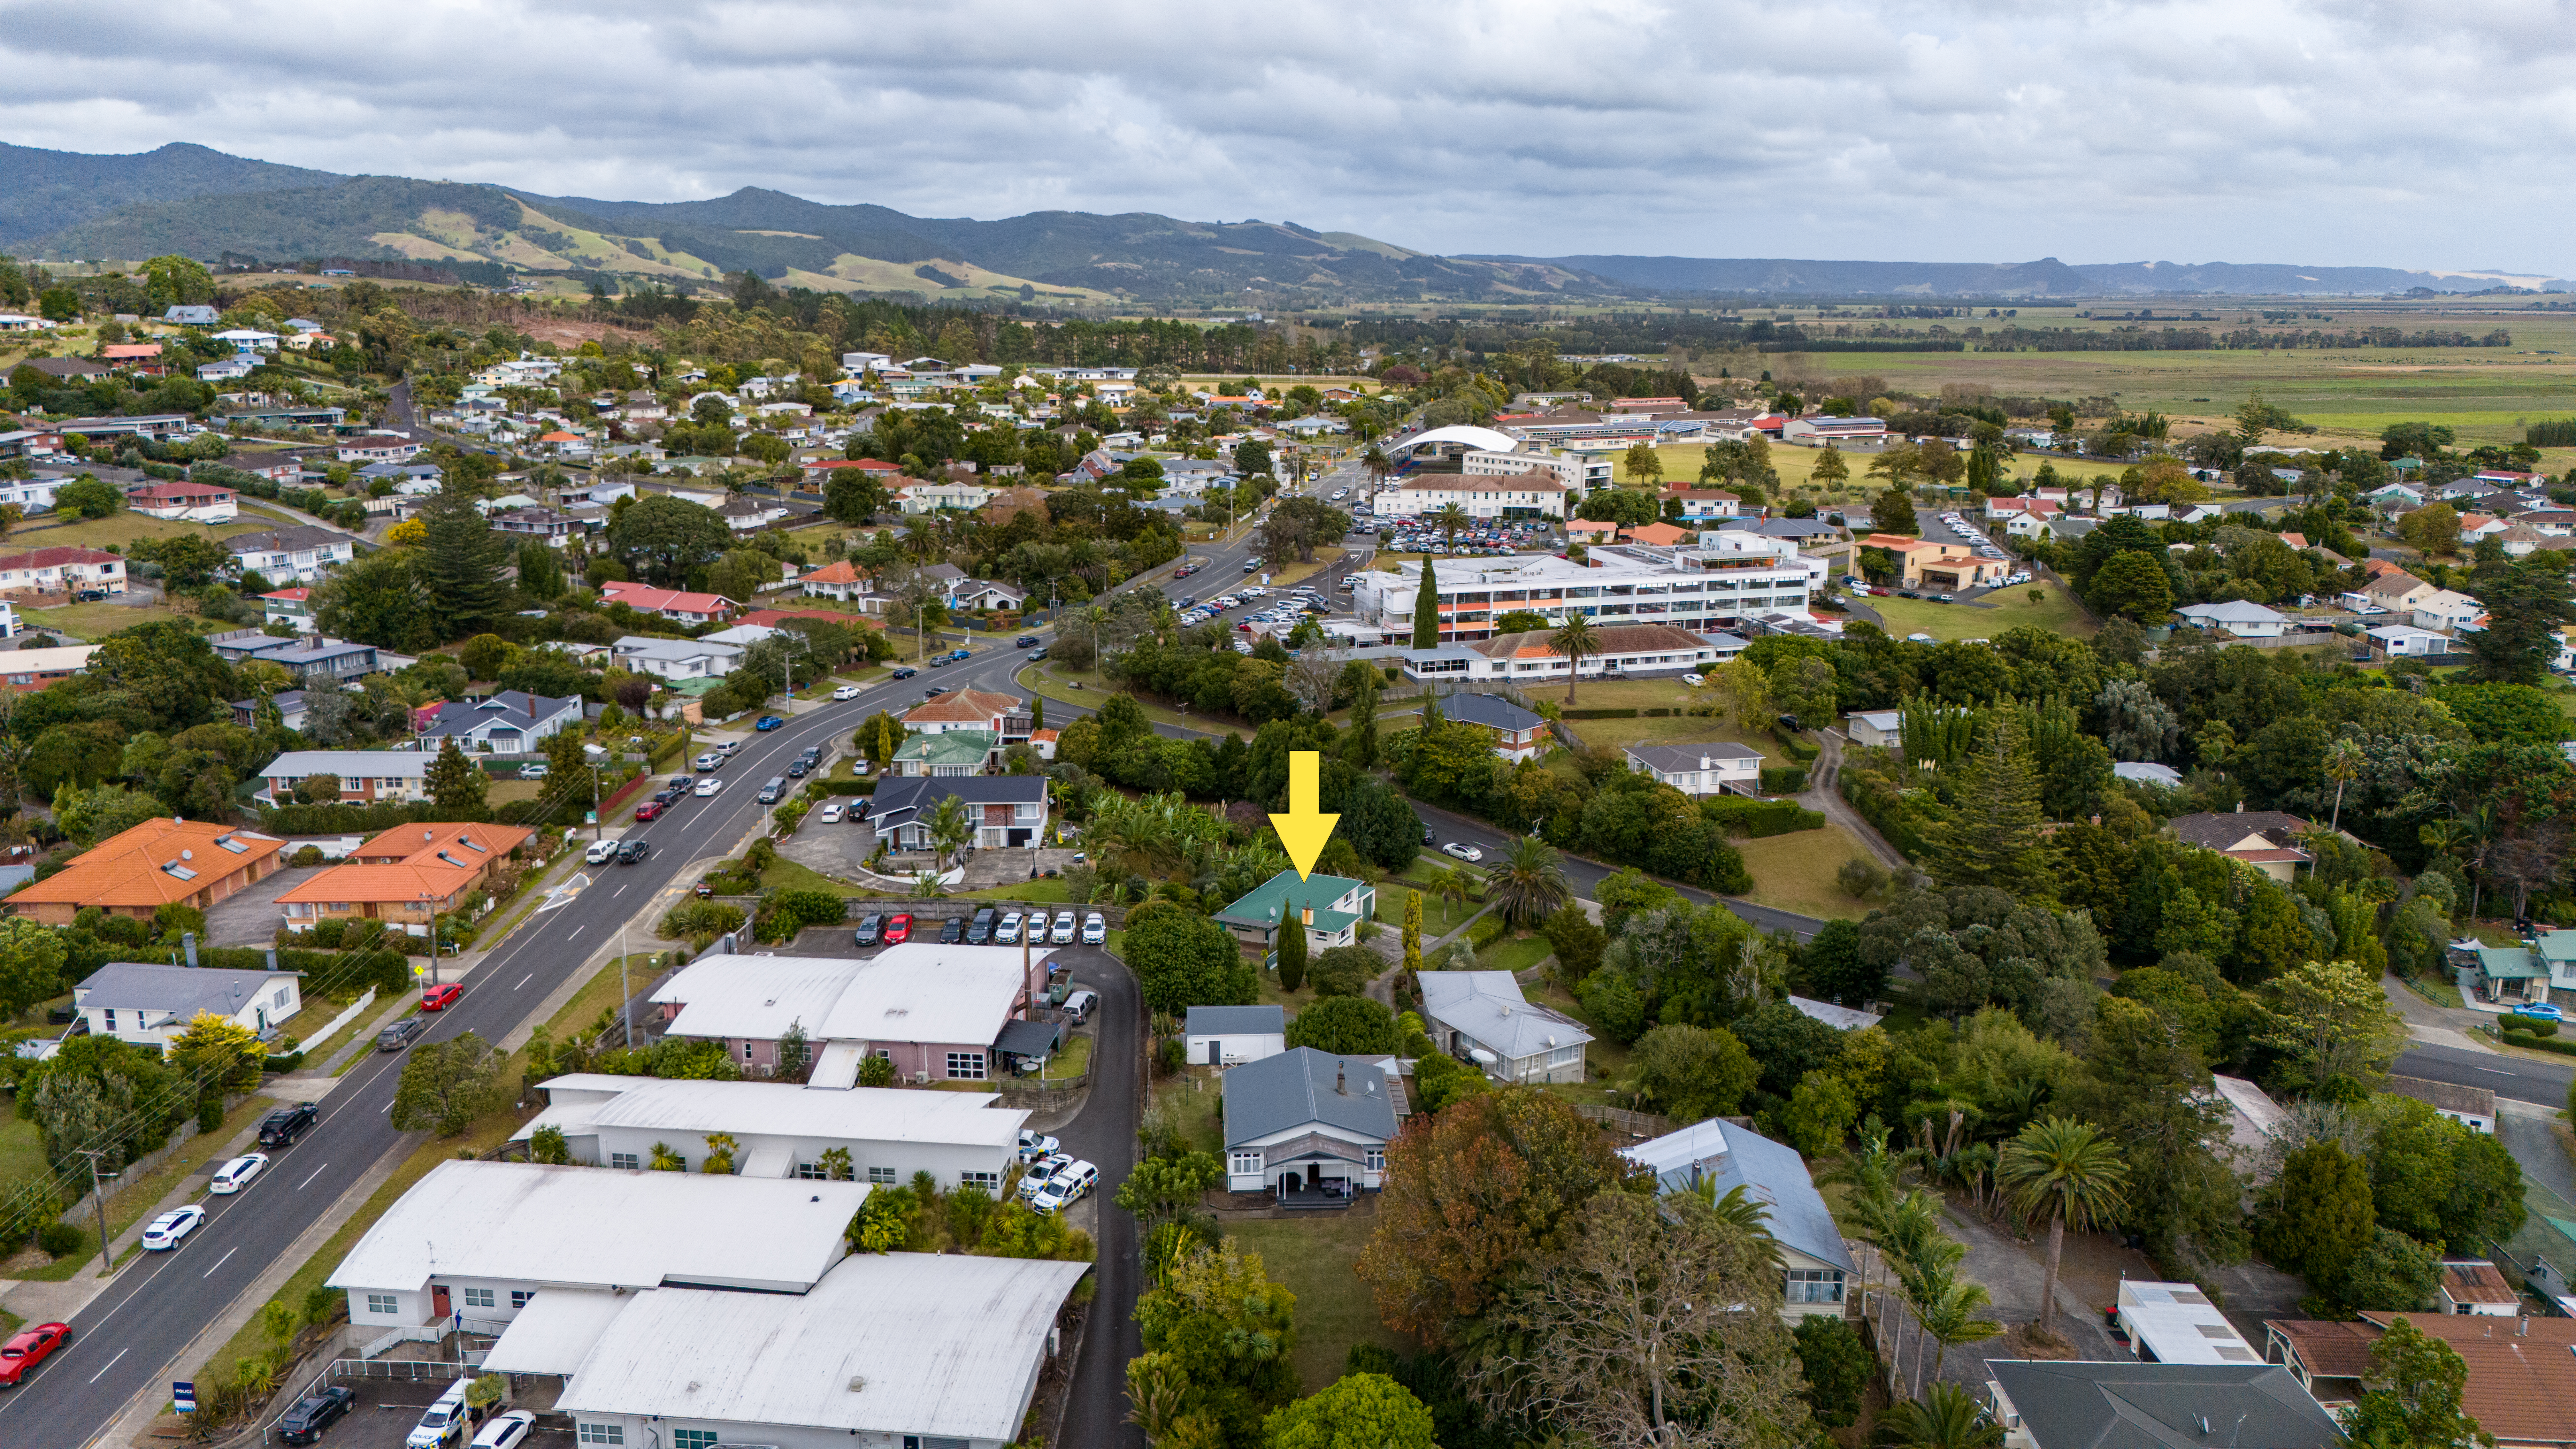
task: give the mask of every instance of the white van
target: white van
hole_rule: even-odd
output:
[[[462,1442],[468,1418],[466,1396],[471,1378],[459,1378],[431,1404],[405,1442],[405,1449],[442,1449]]]
[[[1097,1009],[1100,999],[1095,991],[1084,989],[1075,992],[1067,998],[1064,1009],[1068,1020],[1076,1024],[1083,1023],[1091,1011]]]

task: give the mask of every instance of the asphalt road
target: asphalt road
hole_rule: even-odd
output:
[[[2576,1081],[2576,1065],[2417,1043],[2399,1055],[2392,1069],[2396,1074],[2493,1090],[2499,1097],[2556,1108],[2568,1106],[2570,1081]]]
[[[1093,1077],[1088,1100],[1075,1121],[1058,1131],[1066,1151],[1099,1167],[1095,1297],[1072,1382],[1063,1443],[1141,1449],[1145,1441],[1139,1426],[1126,1422],[1125,1365],[1144,1351],[1133,1310],[1140,1289],[1141,1263],[1134,1221],[1114,1200],[1135,1159],[1143,1099],[1141,1079],[1145,1014],[1138,985],[1126,966],[1100,948],[1079,946],[1058,953],[1076,984],[1097,990],[1102,998],[1091,1059]]]
[[[167,1394],[169,1379],[192,1377],[199,1364],[177,1361],[185,1347],[295,1241],[360,1174],[389,1151],[410,1150],[420,1139],[395,1132],[387,1121],[403,1055],[370,1053],[325,1097],[322,1120],[302,1141],[280,1153],[260,1183],[237,1197],[204,1199],[210,1217],[175,1251],[130,1258],[109,1289],[72,1318],[74,1340],[0,1403],[0,1444],[13,1449],[77,1449],[114,1421],[138,1393]],[[856,700],[798,712],[784,728],[754,738],[720,773],[723,791],[711,799],[688,798],[661,819],[629,832],[653,841],[653,854],[637,865],[588,868],[592,883],[567,905],[529,917],[470,977],[463,998],[433,1021],[423,1040],[441,1040],[471,1029],[496,1042],[518,1026],[604,942],[697,859],[726,853],[738,845],[757,819],[756,782],[779,773],[805,747],[843,735],[874,710],[917,702],[932,674],[872,687]],[[936,683],[1005,683],[1014,652],[1006,646],[939,674]],[[1121,1177],[1132,1147],[1093,1159]]]

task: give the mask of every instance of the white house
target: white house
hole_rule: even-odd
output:
[[[351,535],[317,525],[291,525],[226,539],[223,544],[237,570],[257,572],[273,583],[291,581],[311,583],[329,570],[353,560],[356,541]]]
[[[102,967],[75,987],[73,1007],[91,1033],[158,1049],[185,1031],[196,1015],[207,1012],[267,1037],[271,1028],[301,1011],[300,971],[242,970],[115,962]]]
[[[615,659],[624,669],[668,680],[682,680],[724,677],[736,667],[745,651],[739,646],[700,639],[669,639],[640,636],[624,636],[612,646]]]
[[[2377,652],[2396,657],[2417,657],[2448,653],[2452,642],[2447,635],[2409,625],[2380,625],[2364,632]]]
[[[2497,1099],[2493,1089],[2403,1076],[2392,1076],[2388,1080],[2388,1093],[2427,1103],[2441,1116],[2460,1123],[2473,1131],[2492,1135],[2496,1129]]]
[[[1901,712],[1894,710],[1854,712],[1846,716],[1847,734],[1854,745],[1866,748],[1895,748],[1900,744]]]
[[[2414,601],[2412,621],[2416,627],[2451,634],[2482,627],[2487,613],[2484,605],[2476,598],[2449,589],[2437,589]]]
[[[2288,631],[2288,617],[2260,604],[2239,600],[2213,604],[2188,605],[2174,611],[2187,622],[2206,629],[2222,629],[2239,638],[2279,637]]]
[[[549,698],[514,690],[502,690],[481,701],[448,701],[419,731],[421,749],[436,751],[446,738],[454,737],[462,750],[521,754],[565,729],[579,727],[584,714],[581,697]]]
[[[1302,923],[1311,952],[1356,943],[1356,924],[1374,916],[1376,908],[1375,888],[1364,882],[1317,872],[1301,879],[1294,870],[1284,870],[1217,913],[1216,920],[1234,933],[1239,942],[1267,949],[1274,946],[1282,918]]]
[[[1423,1015],[1437,1047],[1480,1067],[1491,1077],[1509,1083],[1579,1083],[1586,1079],[1585,1046],[1592,1038],[1581,1025],[1547,1007],[1528,1003],[1511,971],[1426,971],[1418,977],[1423,999]]]
[[[1541,716],[1500,696],[1481,694],[1457,694],[1438,701],[1438,708],[1452,721],[1484,726],[1496,731],[1494,751],[1503,760],[1514,762],[1535,758],[1547,748],[1551,733],[1548,722]]]
[[[576,1162],[613,1169],[649,1168],[659,1145],[681,1156],[692,1171],[703,1167],[715,1134],[733,1138],[735,1173],[749,1178],[829,1180],[827,1153],[845,1151],[852,1180],[881,1185],[910,1182],[917,1172],[929,1171],[944,1188],[973,1184],[997,1192],[1015,1158],[1018,1135],[1030,1113],[1000,1107],[998,1094],[744,1081],[672,1080],[586,1073],[559,1076],[539,1084],[548,1105],[512,1138],[527,1142],[543,1127],[561,1131]]]
[[[1322,1192],[1345,1196],[1381,1187],[1385,1168],[1385,1148],[1398,1131],[1397,1113],[1384,1066],[1376,1059],[1340,1056],[1302,1046],[1235,1067],[1223,1076],[1223,1113],[1230,1192]]]
[[[1744,746],[1723,742],[1706,744],[1625,746],[1624,750],[1631,772],[1646,774],[1691,796],[1713,796],[1731,791],[1746,795],[1758,795],[1763,755]]]
[[[252,798],[262,805],[286,804],[295,786],[314,775],[331,775],[338,779],[342,803],[372,803],[380,801],[412,801],[427,798],[425,778],[434,755],[409,749],[380,751],[338,750],[294,751],[283,753],[257,772],[264,785]]]
[[[1231,1067],[1284,1053],[1285,1008],[1275,1004],[1250,1006],[1189,1006],[1184,1023],[1189,1063],[1216,1067]]]
[[[1746,1128],[1711,1119],[1622,1150],[1623,1157],[1654,1173],[1663,1192],[1692,1191],[1711,1181],[1721,1197],[1737,1186],[1770,1211],[1766,1229],[1778,1246],[1785,1275],[1783,1316],[1791,1321],[1810,1316],[1842,1317],[1846,1288],[1857,1270],[1842,1236],[1798,1152]]]

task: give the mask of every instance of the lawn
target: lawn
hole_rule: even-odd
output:
[[[1035,663],[1017,672],[1015,682],[1043,698],[1096,711],[1107,697],[1119,692],[1119,686],[1106,680],[1097,670],[1074,671],[1052,660]],[[1249,734],[1244,725],[1190,714],[1139,698],[1137,702],[1148,720],[1197,732],[1221,735],[1228,731]],[[1058,720],[1056,728],[1070,721]]]
[[[1812,917],[1856,919],[1866,914],[1867,907],[1844,894],[1835,884],[1835,874],[1847,860],[1871,858],[1861,842],[1838,824],[1828,824],[1823,828],[1734,843],[1755,883],[1743,899]]]
[[[1552,982],[1544,981],[1523,987],[1526,998],[1536,1004],[1543,1005],[1583,1025],[1593,1038],[1586,1046],[1587,1082],[1580,1084],[1552,1084],[1548,1090],[1578,1103],[1613,1104],[1613,1085],[1628,1071],[1629,1049],[1609,1039],[1580,1006],[1572,995]]]
[[[1307,1213],[1284,1219],[1258,1219],[1228,1224],[1225,1235],[1259,1256],[1268,1274],[1295,1295],[1296,1340],[1291,1359],[1306,1392],[1316,1392],[1342,1376],[1350,1347],[1359,1343],[1375,1344],[1403,1354],[1413,1346],[1381,1323],[1370,1291],[1356,1275],[1355,1264],[1374,1227],[1376,1213],[1354,1210],[1336,1213]]]
[[[2031,626],[2080,638],[2090,638],[2099,626],[2064,590],[2053,584],[2041,583],[2003,590],[1987,596],[1997,602],[1991,608],[1972,604],[1945,604],[1929,599],[1906,600],[1892,595],[1860,601],[1883,618],[1888,633],[1901,637],[1918,632],[1943,640],[1992,637],[2011,627]],[[2034,606],[2026,595],[2032,587],[2043,593],[2043,600]]]
[[[1081,1077],[1087,1069],[1094,1037],[1082,1032],[1071,1037],[1060,1051],[1048,1060],[1041,1077],[1047,1080],[1067,1080]]]
[[[162,539],[191,535],[220,539],[274,527],[277,521],[265,518],[245,518],[229,524],[210,526],[205,524],[162,519],[120,510],[104,518],[79,520],[56,525],[21,526],[9,536],[12,549],[73,546],[102,549],[111,544],[121,547],[141,538]]]
[[[43,1151],[41,1134],[35,1124],[10,1112],[0,1123],[0,1181],[19,1182],[46,1175],[48,1169]]]
[[[29,630],[85,640],[96,640],[121,630],[150,622],[178,621],[202,632],[204,621],[196,615],[184,615],[163,606],[93,602],[72,604],[52,609],[25,609],[20,612]]]
[[[877,893],[864,887],[833,880],[801,864],[781,856],[759,877],[763,888],[820,890],[845,897],[871,896]]]
[[[963,898],[1041,902],[1065,905],[1073,904],[1069,888],[1062,878],[1056,877],[999,886],[974,891],[954,893]]]
[[[1461,904],[1425,894],[1422,907],[1422,935],[1425,945],[1462,925],[1481,909],[1481,903],[1471,900]],[[1407,896],[1417,893],[1389,883],[1379,888],[1377,918],[1383,928],[1400,931],[1404,921]]]
[[[1544,936],[1522,936],[1499,941],[1477,955],[1479,969],[1519,972],[1536,966],[1553,955],[1554,947]]]

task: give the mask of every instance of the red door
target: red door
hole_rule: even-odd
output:
[[[451,1312],[449,1288],[445,1285],[432,1285],[434,1317],[441,1320],[448,1318]]]

